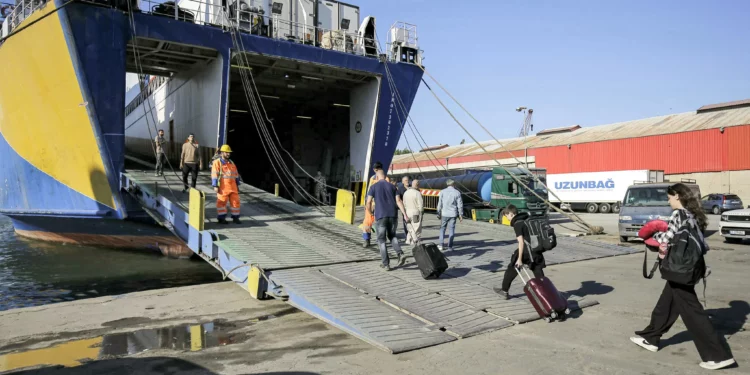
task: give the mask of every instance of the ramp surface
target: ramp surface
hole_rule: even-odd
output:
[[[396,353],[444,343],[540,319],[523,293],[520,279],[516,279],[510,291],[514,298],[504,301],[492,289],[501,285],[504,271],[512,253],[518,248],[512,229],[501,225],[465,221],[457,226],[454,249],[445,251],[451,268],[437,280],[424,280],[412,259],[405,265],[386,272],[379,268],[380,255],[376,245],[364,248],[359,228],[334,220],[331,211],[300,206],[248,185],[240,185],[242,224],[219,225],[215,221],[215,194],[209,185],[210,179],[201,173],[198,189],[206,193],[205,228],[219,234],[215,244],[233,258],[232,264],[259,264],[272,282],[285,288],[290,304],[388,352]],[[544,255],[548,265],[633,253],[636,249],[600,243],[589,239],[560,237],[556,248]],[[129,171],[128,175],[157,190],[159,194],[186,205],[189,195],[180,193],[181,183],[177,178],[169,177],[172,190],[167,188],[161,177],[154,177],[148,172]],[[440,223],[431,215],[425,215],[423,227],[423,240],[436,243]],[[598,304],[595,300],[567,294],[571,310]],[[357,210],[359,217],[355,224],[361,223],[362,210]],[[396,257],[389,243],[388,249],[392,259]],[[403,245],[406,254],[410,255],[410,245]]]

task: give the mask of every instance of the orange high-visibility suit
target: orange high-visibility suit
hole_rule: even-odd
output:
[[[238,186],[241,182],[236,166],[232,161],[220,158],[213,161],[211,170],[212,186],[219,188],[216,205],[217,209],[217,218],[220,220],[225,219],[227,214],[227,200],[230,204],[231,214],[232,218],[239,218],[240,214],[240,201],[238,193]]]

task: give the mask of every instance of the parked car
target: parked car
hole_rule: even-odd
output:
[[[742,209],[724,212],[721,216],[719,224],[719,233],[724,237],[726,242],[733,243],[740,243],[743,239],[750,238],[750,208],[746,209]]]
[[[706,212],[710,212],[716,215],[718,215],[725,211],[743,209],[743,203],[737,195],[733,194],[710,194],[702,197],[702,204],[703,208]]]
[[[639,183],[628,187],[619,212],[618,229],[621,242],[626,242],[631,238],[636,238],[639,230],[648,222],[652,220],[657,220],[668,221],[673,211],[668,202],[668,198],[667,189],[674,183]],[[700,189],[697,184],[683,181],[691,190],[696,196],[700,196]]]

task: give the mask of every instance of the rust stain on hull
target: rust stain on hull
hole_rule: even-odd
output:
[[[38,231],[19,230],[14,231],[19,235],[26,238],[43,241],[63,243],[90,246],[98,246],[122,249],[134,249],[141,250],[146,249],[160,252],[164,255],[173,258],[188,259],[195,253],[178,239],[170,236],[144,236],[122,235],[87,234],[81,233],[57,233]]]

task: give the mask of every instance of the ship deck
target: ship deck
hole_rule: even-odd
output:
[[[424,280],[412,259],[388,273],[378,268],[380,257],[376,245],[363,249],[360,229],[356,226],[338,221],[332,217],[333,208],[318,209],[301,206],[249,185],[240,185],[242,224],[219,225],[215,219],[215,197],[207,173],[201,172],[196,188],[206,194],[204,232],[213,234],[210,248],[203,239],[196,247],[194,239],[183,238],[193,250],[243,287],[248,287],[248,264],[259,265],[269,281],[268,289],[281,286],[288,297],[288,303],[385,351],[398,353],[452,341],[540,319],[523,293],[520,280],[516,280],[511,289],[512,300],[503,300],[492,290],[501,284],[506,262],[516,247],[512,232],[508,227],[466,221],[458,227],[454,250],[445,252],[451,268],[437,280]],[[175,231],[186,222],[189,194],[181,192],[182,185],[176,173],[165,177],[155,177],[152,171],[129,169],[122,177],[158,199],[170,211]],[[548,265],[633,253],[633,249],[577,238],[559,237],[557,248],[545,255]],[[422,229],[425,241],[436,241],[439,224],[435,217],[427,215]],[[575,310],[598,304],[595,300],[568,294],[570,309]],[[361,221],[362,209],[357,211],[357,221]],[[410,257],[411,251],[404,245],[404,252]]]

